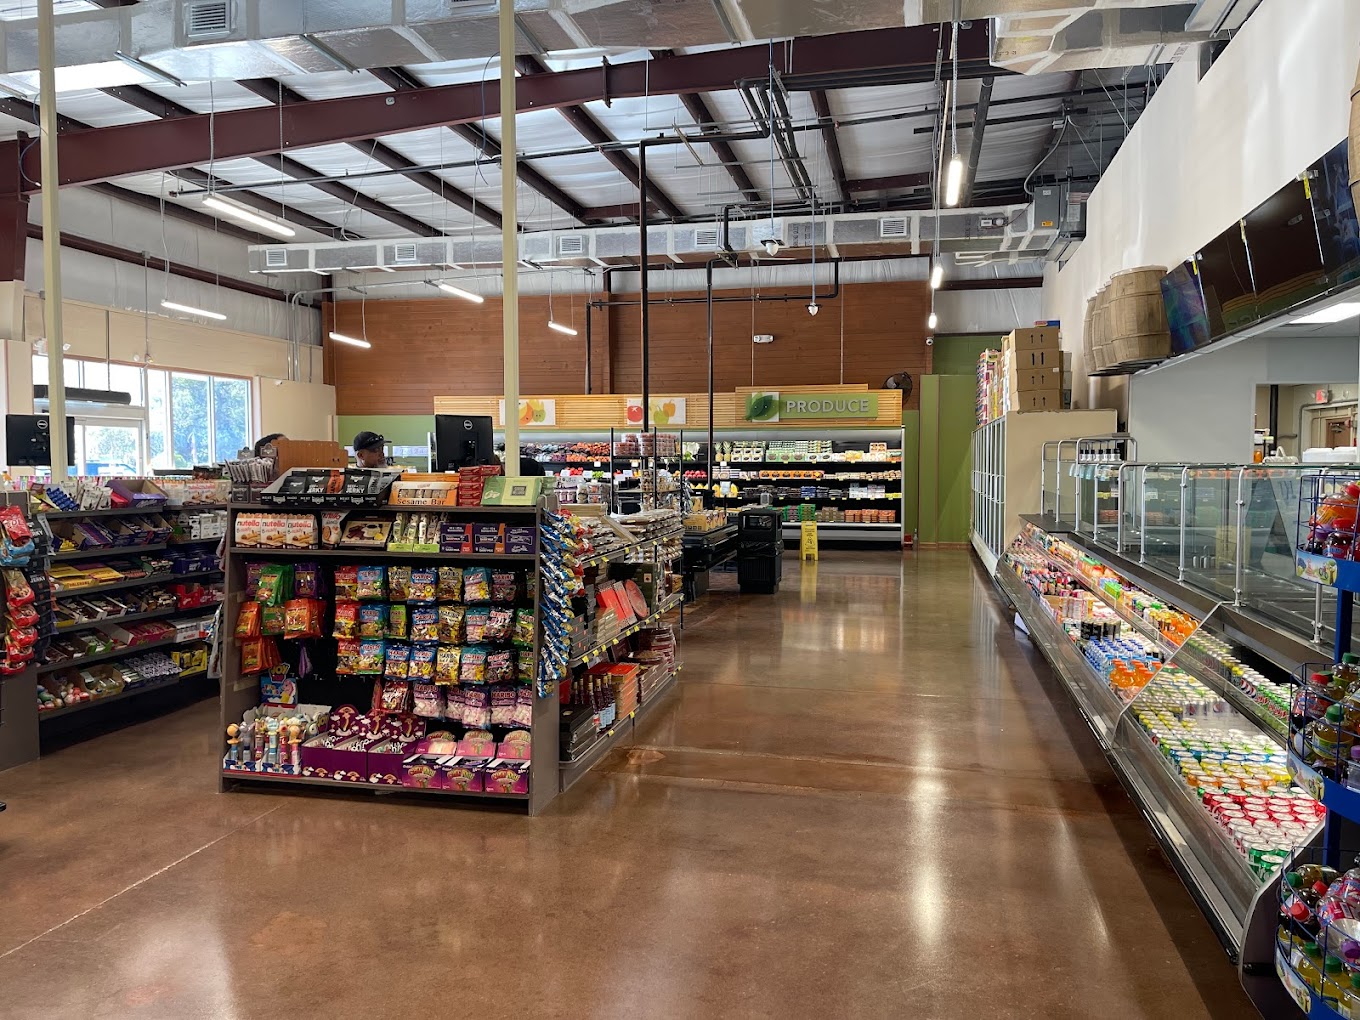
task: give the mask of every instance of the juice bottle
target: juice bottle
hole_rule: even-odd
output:
[[[1303,942],[1296,945],[1290,963],[1295,972],[1314,993],[1320,994],[1322,986],[1322,956],[1320,948],[1314,942]]]
[[[1344,528],[1351,531],[1355,525],[1357,503],[1360,503],[1360,487],[1355,483],[1349,483],[1342,492],[1332,494],[1323,499],[1319,505],[1315,518],[1317,525],[1335,529]]]
[[[1321,988],[1321,994],[1323,998],[1332,1009],[1337,1009],[1345,996],[1349,994],[1350,986],[1350,981],[1342,960],[1338,957],[1329,955],[1325,960]]]
[[[1348,986],[1345,990],[1338,1005],[1337,1010],[1342,1016],[1351,1018],[1351,1020],[1360,1020],[1360,974],[1351,974]]]
[[[1360,656],[1349,652],[1343,653],[1341,662],[1333,667],[1332,672],[1337,681],[1349,691],[1360,684]]]

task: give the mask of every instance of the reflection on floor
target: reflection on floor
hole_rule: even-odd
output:
[[[683,679],[669,706],[540,819],[347,795],[217,794],[212,759],[219,740],[214,701],[61,751],[0,778],[0,959],[0,1016],[22,1018],[525,1016],[537,1018],[840,1017],[1248,1017],[1252,1013],[1220,948],[1043,662],[1015,631],[966,553],[823,552],[818,565],[787,560],[784,587],[775,598],[715,591],[687,615]]]

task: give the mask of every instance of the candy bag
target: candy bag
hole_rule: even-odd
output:
[[[437,570],[433,568],[417,568],[412,571],[410,591],[407,601],[425,603],[432,603],[436,601],[437,593]]]
[[[358,568],[357,581],[357,597],[361,600],[383,600],[387,598],[386,577],[386,568],[381,565],[370,565]]]
[[[512,724],[517,727],[528,729],[532,727],[533,713],[533,690],[526,687],[516,688],[516,702],[512,718]]]
[[[268,564],[261,572],[257,591],[256,600],[265,606],[279,606],[285,601],[285,592],[291,592],[291,573],[288,565],[278,564]]]
[[[412,649],[408,674],[412,680],[418,680],[424,682],[432,682],[435,678],[435,666],[437,655],[437,646],[429,645],[415,645]]]
[[[381,694],[375,698],[374,710],[381,714],[394,714],[407,711],[411,685],[405,681],[393,680],[385,680],[380,687]]]
[[[408,636],[408,610],[404,604],[394,604],[388,606],[387,637],[400,640],[406,640]]]
[[[387,635],[388,625],[388,606],[383,603],[365,603],[360,606],[358,614],[358,635],[362,638],[382,638]]]
[[[399,642],[385,642],[385,659],[384,674],[387,678],[405,680],[408,676],[411,650],[409,645]]]
[[[488,643],[500,643],[510,640],[514,619],[514,611],[508,606],[497,605],[492,606],[488,614],[482,640]]]
[[[513,643],[520,648],[532,649],[535,637],[535,619],[533,610],[529,608],[522,608],[515,611],[512,638]]]
[[[393,566],[388,569],[388,582],[389,598],[394,602],[405,602],[409,597],[412,568],[404,566]]]
[[[353,565],[347,565],[336,568],[334,572],[335,594],[336,600],[358,600],[358,567]]]
[[[413,705],[412,710],[415,715],[425,718],[441,718],[446,710],[445,705],[444,688],[430,684],[419,683],[412,685]]]
[[[359,633],[359,623],[360,605],[355,602],[336,602],[333,632],[333,637],[340,639],[349,639],[357,637]]]
[[[438,607],[439,629],[439,642],[447,644],[460,644],[464,641],[465,625],[465,608],[460,605],[442,604]]]
[[[463,712],[463,689],[458,687],[448,687],[445,693],[445,707],[444,718],[450,721],[461,723]]]
[[[486,680],[486,671],[488,651],[484,646],[468,646],[463,648],[459,673],[460,684],[484,684]]]
[[[491,574],[491,601],[504,604],[513,604],[517,599],[519,590],[518,575],[515,571],[493,570]]]
[[[513,652],[509,650],[498,650],[488,653],[486,661],[486,682],[490,684],[507,684],[515,680],[515,666]]]
[[[283,605],[264,605],[261,610],[261,635],[275,636],[284,634],[286,629],[286,613]]]
[[[239,638],[257,637],[261,635],[260,603],[252,601],[241,603],[234,635]]]
[[[438,570],[437,595],[439,601],[443,602],[447,601],[456,602],[461,600],[463,595],[463,572],[462,568],[451,566],[440,566]]]
[[[490,707],[488,693],[485,689],[467,689],[462,692],[462,707],[461,720],[463,725],[471,729],[483,729],[490,724]]]
[[[478,644],[486,640],[486,631],[489,623],[491,611],[489,607],[484,606],[468,607],[465,616],[465,630],[467,644]]]
[[[516,700],[516,692],[513,687],[498,686],[490,688],[490,725],[510,727],[513,723]]]
[[[324,594],[322,569],[318,563],[308,562],[295,565],[293,589],[294,597],[299,598],[321,598]]]
[[[437,643],[439,639],[439,617],[437,608],[432,605],[416,605],[410,610],[411,628],[411,640],[416,643]]]
[[[458,684],[462,647],[445,645],[437,649],[435,683],[449,685]]]
[[[361,642],[357,639],[342,639],[337,642],[337,660],[335,672],[339,675],[357,674]]]
[[[360,640],[355,671],[358,674],[382,674],[385,656],[384,644],[383,640]]]
[[[322,605],[319,600],[307,598],[291,599],[285,606],[285,622],[284,637],[290,639],[320,637],[322,633]]]
[[[483,567],[475,567],[464,570],[464,601],[468,603],[488,603],[491,599],[491,582],[490,571]]]

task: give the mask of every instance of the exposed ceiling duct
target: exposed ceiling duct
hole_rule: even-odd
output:
[[[57,83],[61,91],[163,82],[266,78],[306,73],[484,59],[497,52],[496,3],[477,0],[144,0],[131,6],[115,6],[62,16],[56,25]],[[669,49],[938,23],[952,18],[956,0],[862,0],[854,3],[793,0],[516,0],[520,53],[629,48]],[[1120,66],[1172,59],[1177,48],[1209,38],[1209,32],[1234,28],[1260,0],[1206,0],[1168,4],[1163,0],[961,0],[961,17],[971,20],[995,19],[996,62],[1021,72]],[[12,86],[37,92],[37,21],[30,19],[0,21],[0,71]]]
[[[813,219],[805,216],[732,222],[727,230],[731,249],[759,259],[765,254],[760,239],[776,235],[788,242],[777,260],[808,257],[815,244],[819,258],[890,257],[930,254],[935,231],[934,211],[893,214],[850,214]],[[490,236],[483,238],[430,238],[406,242],[373,240],[251,246],[249,250],[249,271],[263,274],[360,272],[371,270],[413,270],[445,274],[459,267],[500,265],[500,239]],[[1071,233],[1068,222],[1049,219],[1041,206],[1032,205],[941,211],[939,229],[940,249],[966,261],[1043,259],[1062,233]],[[638,263],[640,234],[634,226],[520,234],[519,260],[533,266],[610,267]],[[648,229],[648,244],[652,265],[699,265],[722,251],[724,228],[720,222],[704,225],[659,225]]]

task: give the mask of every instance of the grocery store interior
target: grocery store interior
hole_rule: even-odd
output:
[[[0,4],[0,352],[4,368],[0,546],[0,1017],[229,1018],[513,1011],[532,1017],[1360,1018],[1360,260],[1360,6],[1349,0],[668,0],[336,4],[327,0],[14,0]]]

